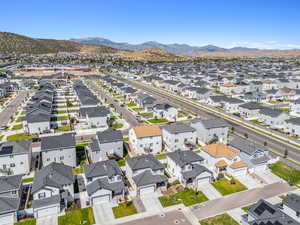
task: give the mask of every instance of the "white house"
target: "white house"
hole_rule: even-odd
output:
[[[80,122],[81,121],[85,122],[87,123],[89,127],[95,127],[108,128],[108,121],[110,117],[110,112],[106,107],[102,106],[98,106],[94,107],[88,107],[80,108],[79,113]]]
[[[163,118],[169,121],[176,121],[178,114],[178,110],[174,107],[168,104],[157,104],[153,106],[153,117],[158,119]]]
[[[285,120],[289,119],[289,115],[281,110],[277,109],[272,109],[266,107],[259,110],[259,119],[258,117],[259,122],[261,122],[268,125],[272,128],[277,128],[279,129],[284,128],[285,122]]]

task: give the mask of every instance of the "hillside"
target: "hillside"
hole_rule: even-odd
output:
[[[265,57],[263,56],[272,57],[283,57],[296,56],[300,56],[300,50],[259,50],[255,51],[246,51],[226,52],[210,52],[206,53],[198,54],[195,56],[204,57],[223,57],[227,58],[242,57]]]
[[[0,32],[0,53],[21,53],[38,54],[42,54],[64,52],[73,52],[96,53],[100,54],[109,53],[114,53],[118,50],[105,46],[95,45],[87,45],[65,40],[43,39],[37,39],[17,34],[5,32]]]
[[[120,54],[124,59],[128,60],[132,60],[145,61],[152,62],[171,61],[182,61],[187,59],[186,57],[178,56],[175,55],[168,52],[164,50],[158,49],[146,49],[144,50],[137,51],[131,52],[121,52]]]

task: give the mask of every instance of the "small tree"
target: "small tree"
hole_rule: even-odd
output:
[[[264,146],[267,146],[268,143],[265,141],[264,142]]]
[[[245,133],[244,136],[246,138],[248,138],[248,133]]]
[[[288,154],[288,150],[286,149],[285,148],[284,154],[284,158],[287,158]]]

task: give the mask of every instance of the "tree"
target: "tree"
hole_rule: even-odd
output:
[[[288,150],[286,149],[285,148],[284,154],[284,158],[287,158],[288,154]]]
[[[264,146],[267,146],[268,143],[265,141],[264,142]]]
[[[248,138],[248,134],[246,133],[244,134],[245,138]]]

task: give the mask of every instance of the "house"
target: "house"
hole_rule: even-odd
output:
[[[250,102],[239,105],[239,110],[240,116],[245,117],[243,118],[253,119],[257,119],[259,115],[259,111],[265,107],[260,104],[258,104],[255,102]]]
[[[216,107],[223,107],[228,98],[227,96],[220,95],[216,95],[214,96],[210,96],[206,99],[206,103],[209,105]]]
[[[260,172],[267,169],[270,160],[269,153],[268,149],[264,146],[257,143],[248,139],[237,136],[235,136],[228,142],[229,146],[240,152],[239,157],[240,155],[241,160],[247,163],[248,165],[248,172]]]
[[[225,120],[216,118],[217,119],[204,119],[196,118],[191,121],[191,122],[190,126],[196,129],[197,137],[198,137],[198,141],[206,144],[218,141],[226,143],[227,141],[228,133],[230,126]]]
[[[11,175],[28,174],[30,173],[31,163],[32,148],[32,144],[30,140],[21,140],[19,141],[11,141],[0,143],[0,175],[4,176],[7,175]]]
[[[284,129],[285,132],[294,136],[300,136],[300,117],[295,117],[297,118],[293,118],[285,120],[285,124],[283,129]]]
[[[131,150],[138,154],[140,154],[148,153],[155,154],[160,153],[162,150],[162,132],[159,126],[157,125],[139,125],[141,126],[136,126],[130,129],[129,132],[129,139]]]
[[[123,180],[123,172],[117,164],[115,160],[107,160],[103,161],[94,163],[86,165],[84,169],[85,173],[87,194],[88,194],[90,202],[93,205],[97,203],[103,203],[108,202],[113,200],[117,201],[119,199],[123,198],[127,192],[127,188],[126,187]]]
[[[93,163],[107,159],[108,156],[113,155],[117,156],[118,157],[123,157],[123,136],[121,132],[121,131],[111,129],[107,129],[107,130],[99,132],[99,130],[96,134],[96,136],[92,141],[92,142],[88,148],[88,150],[91,160]]]
[[[203,101],[207,99],[212,93],[212,91],[206,88],[192,87],[188,87],[182,92],[183,96],[185,96],[192,99],[196,99],[200,101]]]
[[[203,147],[202,148],[201,156],[204,158],[207,165],[210,170],[214,172],[214,174],[218,175],[220,173],[224,172],[229,174],[233,176],[237,176],[246,175],[248,166],[247,163],[241,160],[239,152],[231,147],[226,145],[226,144],[219,142],[218,143],[210,144]]]
[[[178,91],[178,87],[181,83],[179,81],[171,80],[165,80],[164,83],[164,87],[168,90],[176,92]]]
[[[69,166],[74,167],[76,166],[76,156],[75,141],[75,137],[73,133],[64,133],[64,134],[42,137],[41,140],[41,149],[42,165],[45,166],[49,165],[53,162],[59,162]]]
[[[244,101],[240,99],[236,98],[227,98],[225,102],[224,103],[223,109],[228,113],[238,113],[239,111],[239,106],[244,103]]]
[[[178,114],[178,110],[174,107],[166,103],[161,103],[163,104],[157,104],[153,106],[153,117],[156,118],[160,119],[161,118],[165,119],[169,121],[176,121]]]
[[[142,108],[146,110],[147,111],[152,111],[152,107],[155,105],[156,101],[157,100],[153,97],[146,94],[139,94],[136,99],[136,103],[139,108]]]
[[[33,199],[32,206],[35,219],[36,218],[55,214],[59,214],[62,208],[68,204],[66,203],[74,200],[74,178],[73,174],[72,167],[59,163],[52,162],[52,163],[43,168],[35,174],[35,178],[32,187],[32,191]]]
[[[20,198],[21,198],[22,190],[22,175],[13,175],[11,176],[1,176],[0,179],[0,197]]]
[[[300,115],[300,99],[299,99],[289,102],[289,105],[290,113],[296,115]]]
[[[209,183],[213,177],[213,173],[203,166],[204,159],[195,152],[188,150],[190,151],[178,151],[170,153],[167,153],[167,171],[179,180],[181,184],[185,187],[190,187],[198,190],[200,186],[204,184]]]
[[[27,113],[23,119],[23,124],[24,130],[30,134],[39,134],[43,133],[48,132],[51,130],[51,113],[49,112],[41,111],[43,110],[37,108]]]
[[[142,155],[126,159],[126,174],[129,181],[136,191],[136,195],[140,196],[143,195],[153,193],[157,190],[164,189],[167,187],[168,178],[164,175],[165,169],[162,163],[158,160],[152,155],[148,154],[146,155]]]
[[[271,127],[269,128],[275,128],[279,129],[284,128],[285,120],[289,119],[289,118],[288,114],[278,109],[273,109],[265,107],[259,110],[259,116],[258,121],[268,125]]]
[[[300,225],[299,216],[299,196],[294,194],[290,194],[286,196],[287,200],[283,200],[281,204],[272,204],[262,199],[250,207],[246,215],[242,215],[242,224],[247,225],[271,224],[282,225]],[[291,206],[292,204],[292,208],[290,208]]]
[[[95,127],[108,128],[108,121],[110,117],[110,112],[106,107],[102,106],[98,106],[94,107],[88,107],[80,108],[79,111],[79,115],[80,121],[83,121],[87,123],[89,127]]]
[[[9,197],[0,197],[0,225],[15,224],[16,221],[17,223],[17,213],[20,207],[20,200],[19,198]]]
[[[182,150],[186,150],[189,148],[191,148],[196,145],[197,137],[196,129],[186,124],[180,122],[176,122],[176,123],[169,124],[162,127],[162,132],[163,142],[166,149],[171,151]]]

